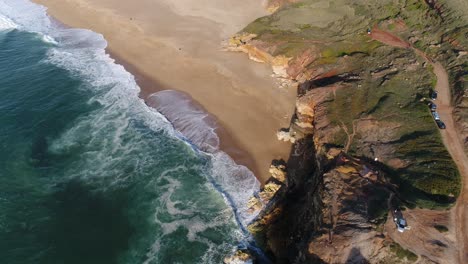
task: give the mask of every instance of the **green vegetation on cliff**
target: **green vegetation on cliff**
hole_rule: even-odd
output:
[[[415,262],[418,258],[418,256],[412,252],[403,248],[402,246],[397,243],[392,243],[390,246],[391,251],[400,259],[406,259],[411,262]]]
[[[377,158],[385,172],[398,186],[403,199],[410,205],[432,208],[447,206],[458,196],[460,188],[460,177],[455,165],[443,144],[437,127],[432,119],[426,97],[436,81],[430,67],[410,49],[396,48],[384,45],[370,38],[365,31],[375,27],[392,32],[434,58],[446,54],[455,61],[457,46],[466,47],[468,30],[466,22],[457,20],[463,13],[457,15],[455,10],[448,14],[439,9],[446,4],[438,1],[400,0],[367,1],[363,0],[303,0],[285,6],[269,16],[260,18],[248,25],[243,31],[257,35],[252,41],[262,49],[274,56],[283,55],[290,57],[289,68],[300,68],[300,73],[289,77],[300,82],[311,82],[305,94],[312,89],[333,85],[337,87],[321,102],[327,121],[314,121],[316,137],[322,139],[318,144],[344,148],[352,155],[373,160]],[[342,76],[355,76],[354,80]],[[461,84],[461,91],[466,88]]]
[[[379,58],[379,64],[390,65],[394,70],[379,78],[377,73],[373,76],[365,76],[364,80],[348,89],[343,89],[336,92],[336,96],[327,105],[329,118],[332,124],[346,127],[348,131],[357,130],[349,149],[350,154],[386,160],[395,159],[400,160],[405,164],[396,168],[387,167],[386,171],[399,186],[406,199],[410,202],[423,207],[438,207],[449,201],[448,197],[458,196],[459,190],[459,176],[454,163],[442,143],[438,129],[433,120],[428,107],[426,98],[433,83],[433,77],[429,69],[421,67],[424,62],[418,61],[411,50],[395,49],[388,47],[381,47],[370,56],[359,59],[366,69],[375,69],[375,58]],[[335,136],[335,140],[328,143],[344,146],[348,141],[346,131],[342,129]],[[367,120],[384,127],[378,130],[379,136],[375,138],[369,134],[375,131],[372,127],[366,129]],[[400,64],[396,63],[397,58],[405,58]],[[407,65],[412,61],[414,66]],[[359,127],[353,126],[355,121]],[[391,149],[393,153],[385,153]],[[410,66],[414,68],[409,71]]]

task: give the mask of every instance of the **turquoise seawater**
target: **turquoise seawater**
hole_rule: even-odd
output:
[[[55,24],[45,14],[45,9],[26,0],[0,1],[0,263],[204,263],[222,263],[222,259],[248,238],[241,228],[251,219],[240,205],[259,185],[250,175],[239,177],[241,169],[221,153],[210,154],[201,152],[177,133],[162,115],[146,106],[138,97],[139,89],[132,76],[105,54],[105,40],[99,35],[87,30],[65,29]]]

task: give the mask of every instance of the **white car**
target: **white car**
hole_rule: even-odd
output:
[[[394,220],[396,224],[397,228],[398,231],[400,232],[404,232],[406,228],[406,220],[402,218],[400,219],[395,218]]]
[[[407,228],[408,230],[406,220],[404,219],[402,214],[400,210],[396,209],[394,212],[394,217],[393,219],[396,225],[397,229],[400,232],[404,232]]]

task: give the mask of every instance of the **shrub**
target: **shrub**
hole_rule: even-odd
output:
[[[390,246],[391,251],[396,254],[397,257],[401,259],[405,259],[405,258],[410,261],[415,262],[418,258],[418,256],[414,253],[402,247],[397,243],[392,243]]]
[[[434,228],[438,230],[439,232],[444,233],[444,232],[448,232],[448,228],[446,226],[442,225],[436,225],[438,224],[434,225]]]

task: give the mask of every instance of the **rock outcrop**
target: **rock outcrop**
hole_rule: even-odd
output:
[[[339,162],[335,168],[323,175],[324,183],[322,191],[322,199],[324,207],[322,212],[323,218],[323,223],[308,247],[308,253],[329,263],[360,263],[371,260],[373,263],[381,261],[389,257],[389,248],[385,246],[388,240],[382,232],[377,231],[377,227],[386,219],[387,201],[392,195],[392,186],[387,183],[380,171],[376,170],[370,165],[357,160],[349,160],[344,156],[339,156]]]
[[[278,139],[293,143],[290,157],[285,167],[274,166],[269,170],[273,177],[258,197],[251,200],[251,205],[263,207],[258,219],[248,227],[259,243],[276,263],[365,263],[369,262],[396,263],[414,262],[418,256],[394,242],[383,229],[389,210],[396,206],[443,207],[450,206],[459,191],[459,175],[451,158],[441,141],[427,105],[429,90],[434,84],[434,75],[424,59],[416,55],[410,47],[421,49],[430,57],[447,63],[454,89],[454,96],[460,131],[468,133],[467,94],[466,85],[467,67],[466,42],[467,24],[457,22],[447,6],[434,1],[397,1],[385,0],[377,2],[342,0],[332,2],[315,0],[286,1],[269,1],[275,12],[270,16],[259,18],[230,40],[228,50],[245,52],[253,60],[270,64],[274,75],[287,87],[298,88],[296,111],[289,128],[277,132]],[[369,38],[371,28],[383,34],[389,32],[400,37],[389,38],[387,42],[404,43],[393,48]],[[426,263],[427,259],[419,257],[420,263]]]
[[[231,256],[225,258],[224,260],[224,264],[253,264],[253,257],[247,251],[243,250],[238,250]]]
[[[299,1],[297,0],[268,0],[267,3],[267,10],[272,13],[276,11],[280,8],[288,4],[294,3]]]

